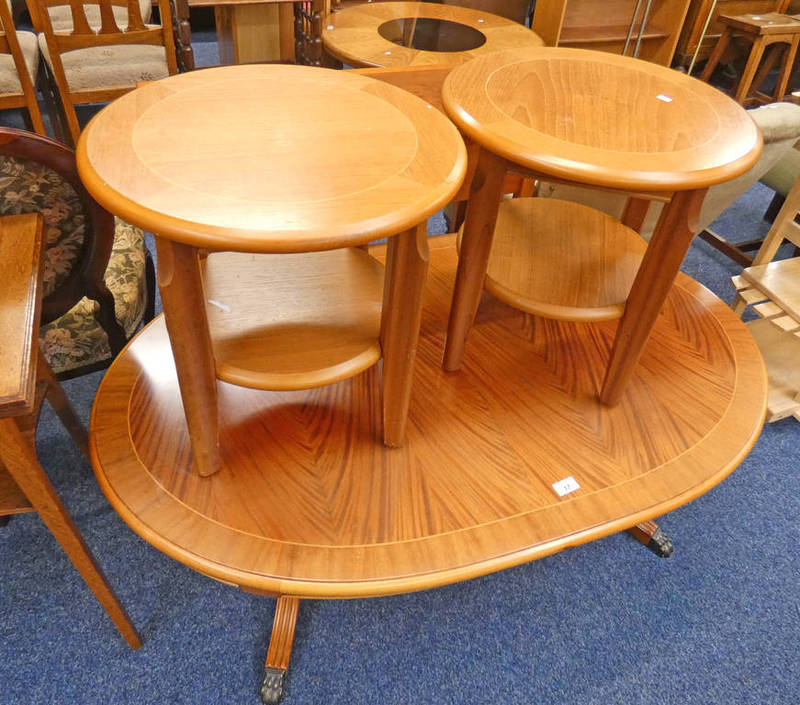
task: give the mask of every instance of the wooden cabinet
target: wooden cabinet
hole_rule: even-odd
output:
[[[532,27],[542,38],[548,46],[565,46],[594,49],[614,53],[622,53],[629,31],[633,25],[632,41],[627,54],[632,55],[648,0],[606,0],[602,3],[595,0],[536,0]],[[638,56],[643,59],[664,65],[670,64],[687,11],[690,0],[652,0],[648,17],[641,35],[642,39]],[[639,13],[634,17],[638,4]]]
[[[675,64],[679,66],[688,66],[701,38],[708,15],[713,10],[712,18],[698,55],[698,61],[707,59],[721,34],[723,28],[717,19],[720,15],[737,15],[753,13],[785,12],[790,4],[789,0],[717,0],[715,5],[714,0],[691,0],[690,6],[675,54]],[[794,6],[800,6],[800,2],[794,2]],[[796,9],[800,13],[800,7]]]

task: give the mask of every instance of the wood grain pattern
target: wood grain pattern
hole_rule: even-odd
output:
[[[249,65],[217,68],[175,76],[148,85],[112,103],[87,126],[77,150],[78,167],[88,190],[113,213],[147,230],[197,247],[255,252],[298,252],[358,245],[411,228],[448,203],[459,188],[467,168],[464,142],[451,122],[416,97],[391,85],[348,73],[301,66]]]
[[[0,317],[0,417],[15,416],[31,411],[34,401],[38,347],[38,326],[41,308],[41,243],[42,221],[39,214],[8,215],[0,218],[0,279],[3,283],[3,305]]]
[[[227,382],[260,389],[283,390],[305,389],[335,382],[358,373],[378,362],[381,356],[380,327],[384,273],[382,265],[362,250],[349,248],[318,253],[285,255],[254,255],[242,253],[212,253],[205,262],[204,283],[208,320],[218,378]]]
[[[459,65],[479,55],[510,48],[543,46],[543,42],[538,35],[523,25],[491,13],[462,7],[424,2],[396,2],[362,4],[331,14],[326,18],[322,36],[325,49],[333,56],[350,65],[357,67],[391,67],[439,64]],[[485,43],[474,49],[457,52],[424,51],[398,45],[381,36],[377,30],[383,23],[405,18],[428,18],[446,20],[471,27],[485,36]]]
[[[499,210],[484,288],[503,301],[522,310],[549,318],[571,321],[609,320],[621,317],[647,245],[637,233],[606,214],[589,207],[566,201],[538,198],[516,198],[502,202]]]
[[[268,592],[297,596],[349,597],[387,594],[442,585],[518,564],[627,528],[680,506],[716,485],[741,461],[761,430],[767,388],[764,367],[751,336],[730,309],[699,285],[681,274],[653,331],[654,345],[648,347],[620,404],[610,409],[597,402],[597,394],[615,324],[572,324],[536,319],[486,296],[460,374],[445,374],[438,363],[456,263],[452,239],[442,237],[431,242],[431,258],[408,427],[408,443],[401,449],[387,449],[377,442],[382,422],[375,394],[377,368],[324,389],[278,394],[220,384],[222,470],[211,478],[198,478],[189,469],[189,444],[162,319],[150,325],[115,363],[101,384],[92,415],[91,454],[100,485],[117,511],[138,534],[177,560],[213,577]],[[573,474],[582,489],[559,499],[550,483]]]
[[[468,137],[509,160],[547,176],[559,177],[584,184],[645,191],[666,191],[704,187],[729,180],[745,172],[757,161],[762,149],[761,134],[742,107],[712,87],[667,68],[610,54],[574,49],[543,48],[499,52],[476,59],[453,70],[444,82],[443,99],[447,113]]]

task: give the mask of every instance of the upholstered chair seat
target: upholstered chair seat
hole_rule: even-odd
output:
[[[31,80],[35,84],[38,71],[39,56],[36,36],[33,32],[18,31],[16,34]],[[14,62],[11,54],[0,54],[0,94],[22,94],[22,89]]]
[[[112,45],[105,47],[93,47],[72,51],[62,54],[62,61],[70,91],[88,90],[102,86],[117,86],[134,85],[138,82],[155,80],[169,76],[165,50],[164,46],[142,45]],[[39,39],[40,48],[46,61],[51,66],[50,56],[44,35],[40,34]]]
[[[87,232],[88,222],[83,202],[74,189],[59,173],[45,165],[29,159],[0,154],[0,215],[37,212],[43,216],[43,293],[45,300],[54,295],[73,277],[81,259],[87,257]],[[41,348],[54,373],[63,375],[85,367],[96,368],[113,357],[108,334],[100,322],[100,303],[84,296],[63,314],[43,325],[40,331]],[[112,296],[116,321],[127,340],[143,321],[148,301],[146,266],[147,258],[143,231],[120,220],[115,219],[113,244],[104,277],[105,285]]]
[[[61,374],[84,367],[95,366],[113,357],[108,338],[98,321],[99,303],[84,297],[63,316],[41,327],[40,332],[41,348],[54,373]],[[105,282],[114,298],[115,312],[117,320],[124,330],[126,338],[131,337],[143,320],[147,302],[147,289],[145,283],[145,267],[146,261],[144,235],[141,230],[116,218],[114,245],[105,274]]]

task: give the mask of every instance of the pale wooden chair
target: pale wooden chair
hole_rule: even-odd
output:
[[[37,101],[35,86],[40,58],[35,34],[31,32],[16,31],[9,6],[5,0],[0,0],[0,109],[25,108],[28,114],[23,113],[29,128],[41,135],[46,134],[39,105]]]
[[[67,554],[131,648],[139,648],[141,642],[131,622],[99,568],[37,459],[35,448],[35,433],[42,402],[47,399],[82,452],[88,457],[86,434],[56,379],[39,353],[37,339],[41,302],[42,283],[40,257],[42,246],[42,219],[37,213],[0,217],[0,277],[4,283],[0,290],[0,305],[4,314],[0,317],[0,473],[0,521],[14,514],[36,511]]]
[[[794,220],[800,209],[800,176],[795,182],[751,266],[731,280],[738,291],[733,304],[734,311],[741,316],[750,305],[760,318],[746,323],[764,355],[770,382],[767,421],[772,422],[791,416],[800,421],[800,257],[775,260],[778,250],[786,240],[800,248],[800,225]]]
[[[160,79],[178,72],[172,25],[172,11],[168,0],[159,0],[161,26],[145,25],[139,0],[96,0],[84,3],[79,0],[70,0],[69,7],[72,19],[72,28],[56,29],[53,24],[50,9],[65,5],[65,0],[29,0],[34,25],[40,34],[39,43],[42,54],[57,86],[71,138],[77,144],[80,128],[74,106],[111,100],[135,88],[137,82]],[[88,9],[96,7],[100,23],[90,21]],[[124,16],[124,21],[120,21],[120,10]]]

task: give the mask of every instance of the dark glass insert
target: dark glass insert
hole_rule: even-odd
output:
[[[456,52],[472,50],[483,45],[486,41],[485,35],[476,29],[456,22],[431,18],[401,18],[384,22],[378,29],[380,35],[387,40],[399,45],[420,50],[436,52]]]

